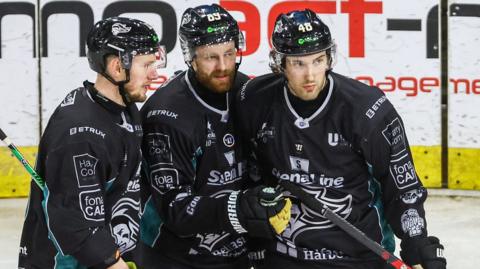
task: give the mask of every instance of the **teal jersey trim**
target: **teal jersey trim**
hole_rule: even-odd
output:
[[[160,235],[160,230],[163,223],[160,217],[154,204],[151,195],[146,202],[145,207],[140,223],[140,238],[142,242],[151,247],[153,247],[157,240]]]
[[[57,253],[57,255],[55,257],[55,264],[54,269],[87,269],[87,267],[85,266],[80,265],[77,260],[73,257],[69,255],[65,256],[59,253]]]
[[[60,246],[54,236],[53,233],[50,228],[50,225],[48,211],[47,205],[48,207],[48,201],[50,193],[46,184],[45,187],[43,190],[43,195],[44,199],[42,201],[42,208],[44,212],[45,217],[48,231],[48,237],[53,243],[55,247],[60,253],[63,257],[63,251],[62,251]]]
[[[372,199],[369,206],[374,208],[376,211],[378,216],[379,222],[378,224],[381,231],[382,236],[381,245],[388,251],[392,253],[395,251],[395,243],[394,234],[392,229],[388,223],[385,217],[384,211],[384,207],[381,199],[382,195],[380,184],[372,175],[372,167],[368,163],[368,168],[370,176],[368,183],[368,190],[372,195]]]
[[[201,156],[203,153],[202,148],[200,147],[198,147],[194,153],[194,154],[191,161],[192,163],[193,168],[196,172],[197,166],[197,158]]]
[[[105,192],[108,192],[111,188],[116,179],[116,177],[106,182],[105,188]]]
[[[42,208],[44,212],[45,217],[48,230],[48,238],[52,241],[54,245],[57,250],[57,253],[54,258],[55,262],[54,269],[87,269],[87,267],[80,265],[77,260],[73,257],[69,255],[64,255],[61,249],[50,228],[49,223],[49,218],[47,206],[50,193],[46,184],[43,192],[44,198],[42,201]]]

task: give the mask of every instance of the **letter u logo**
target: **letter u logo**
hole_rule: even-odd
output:
[[[338,133],[328,133],[328,142],[330,146],[336,146],[338,145],[339,137]]]

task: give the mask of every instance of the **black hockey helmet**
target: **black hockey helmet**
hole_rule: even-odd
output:
[[[286,14],[281,14],[277,17],[271,39],[273,47],[270,57],[270,67],[274,70],[281,70],[282,60],[286,55],[306,55],[316,53],[327,50],[330,60],[330,66],[332,63],[332,51],[335,47],[329,28],[322,21],[316,13],[309,9],[301,11],[292,11]]]
[[[132,63],[133,57],[137,55],[156,54],[158,62],[158,67],[165,67],[166,63],[166,52],[164,47],[159,44],[159,39],[156,33],[152,27],[146,23],[142,21],[134,19],[122,17],[110,17],[96,23],[89,33],[86,41],[88,50],[87,55],[90,67],[94,71],[103,75],[113,83],[117,85],[127,83],[129,79],[129,72]],[[113,55],[119,56],[123,68],[127,70],[127,80],[118,82],[113,80],[105,71],[106,67],[106,56]]]
[[[216,4],[212,4],[210,5],[203,5],[193,8],[189,8],[183,13],[179,31],[179,37],[185,63],[186,62],[189,66],[195,54],[194,49],[199,46],[216,44],[228,42],[232,40],[235,42],[235,47],[240,50],[244,48],[244,41],[243,36],[239,29],[237,22],[224,8]]]

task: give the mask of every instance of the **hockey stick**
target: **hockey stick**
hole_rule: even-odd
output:
[[[360,230],[338,215],[320,201],[314,198],[298,186],[288,181],[280,180],[280,185],[285,189],[295,196],[308,207],[321,214],[322,217],[326,218],[339,227],[366,247],[385,260],[385,261],[396,269],[413,269],[407,265],[400,259],[393,254],[384,249],[382,246],[368,237]]]
[[[6,144],[13,154],[22,164],[35,182],[40,188],[43,191],[45,187],[45,182],[40,176],[28,162],[16,147],[6,135],[0,127],[0,140],[1,140]]]
[[[35,182],[40,188],[43,191],[45,187],[45,182],[23,156],[20,152],[16,147],[6,135],[0,127],[0,140],[2,140],[8,147],[14,155],[22,164],[28,172],[31,175]],[[126,262],[127,265],[129,269],[137,269],[137,266],[132,262]]]

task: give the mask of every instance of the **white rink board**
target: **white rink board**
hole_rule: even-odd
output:
[[[428,12],[439,2],[432,0],[416,1],[412,0],[400,1],[373,0],[364,2],[351,0],[338,1],[264,1],[256,0],[233,3],[229,1],[221,1],[239,22],[246,36],[248,55],[244,56],[240,70],[249,75],[258,75],[268,72],[268,56],[269,46],[268,20],[273,21],[280,10],[293,7],[299,9],[308,5],[315,8],[329,26],[338,45],[337,54],[338,62],[333,70],[351,77],[367,77],[387,91],[387,96],[394,104],[404,120],[407,134],[411,145],[434,146],[440,145],[440,58],[426,58],[427,37],[426,33]],[[86,57],[79,57],[79,28],[80,20],[76,14],[51,14],[46,22],[48,30],[47,42],[48,46],[48,57],[41,57],[42,73],[42,125],[44,129],[48,119],[55,108],[68,92],[80,86],[85,79],[94,79],[94,73],[89,70]],[[11,94],[8,101],[0,100],[2,107],[7,108],[9,117],[19,117],[15,122],[22,122],[9,130],[9,134],[23,145],[36,145],[38,131],[32,130],[32,126],[38,126],[38,108],[30,110],[38,101],[38,93],[35,92],[37,80],[29,75],[17,79],[1,80],[2,91],[17,87],[19,80],[30,92],[23,90]],[[164,21],[157,14],[134,11],[121,14],[143,19],[151,24],[163,38],[162,26],[166,23],[168,28],[178,29],[182,13],[188,7],[204,4],[206,1],[148,1],[154,3],[170,5],[175,13],[176,21]],[[2,58],[0,64],[0,74],[23,73],[35,74],[36,59],[29,53],[23,53],[22,59],[33,64],[15,67]],[[166,79],[176,70],[185,68],[178,40],[175,40],[175,45],[168,55],[168,68],[161,72]],[[78,1],[92,13],[94,22],[101,19],[106,8],[115,1]],[[413,31],[387,29],[387,22],[391,19],[404,19],[419,20],[420,29]],[[15,46],[31,46],[31,40],[12,39],[12,45],[18,54],[23,52]],[[354,9],[358,12],[368,7],[370,13],[357,16],[348,11],[348,5],[357,2],[361,4]],[[464,51],[464,55],[479,55],[473,45],[468,47],[470,53]],[[40,1],[40,10],[44,11],[44,7],[56,1]],[[30,100],[33,104],[22,103],[28,94],[33,94]],[[17,27],[29,28],[21,25],[29,22],[24,17]],[[427,78],[426,83],[435,84],[419,86],[421,80]],[[460,77],[469,75],[464,71],[458,70]],[[355,34],[364,29],[364,38]],[[141,9],[139,1],[129,1],[137,3],[136,7]],[[8,17],[1,23],[4,29]],[[6,45],[4,36],[2,38],[2,46]],[[12,68],[18,68],[18,72],[11,72]],[[364,49],[359,49],[359,44],[364,44]],[[1,35],[6,36],[8,32],[4,30]],[[394,87],[385,82],[394,82]],[[28,113],[21,112],[29,107]],[[463,106],[455,109],[463,110]],[[352,53],[352,48],[358,51]],[[259,40],[258,46],[254,41]],[[464,128],[462,132],[469,132]]]
[[[450,81],[449,86],[449,147],[466,148],[480,148],[480,54],[479,50],[480,46],[480,3],[477,1],[449,1],[450,6],[449,27],[449,77]],[[473,7],[464,5],[477,2],[476,7],[478,12],[475,17],[471,13]],[[456,85],[451,80],[457,81]]]
[[[38,142],[39,128],[38,81],[38,67],[37,58],[33,57],[34,49],[34,18],[27,15],[5,15],[1,21],[1,39],[0,78],[0,126],[9,137],[18,145],[36,145]],[[7,10],[6,6],[10,1],[1,1],[0,4]],[[34,4],[34,1],[22,1],[26,3]]]

